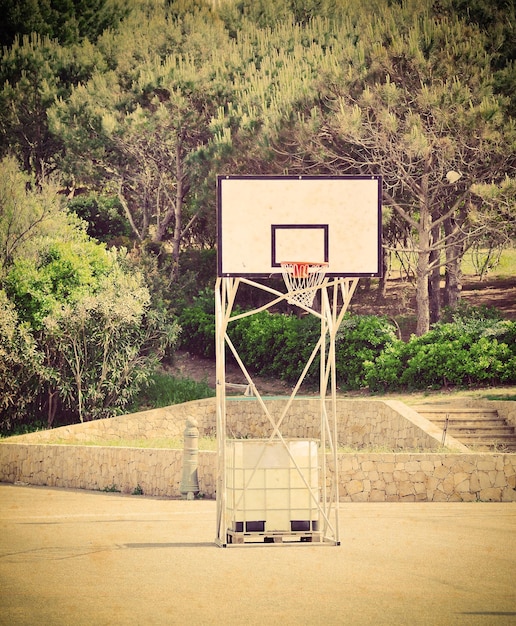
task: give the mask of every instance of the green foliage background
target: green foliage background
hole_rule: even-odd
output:
[[[5,430],[19,422],[96,419],[124,411],[147,385],[154,386],[157,367],[172,356],[178,340],[192,353],[214,357],[213,283],[215,278],[216,215],[215,174],[382,174],[384,178],[384,242],[391,248],[402,249],[410,242],[424,242],[410,252],[418,259],[417,278],[424,297],[425,281],[441,277],[427,235],[444,258],[453,245],[458,260],[469,245],[482,249],[507,246],[514,238],[516,143],[516,15],[513,1],[455,0],[400,2],[388,0],[129,0],[18,0],[0,0],[0,159],[0,424]],[[460,316],[460,306],[450,320],[445,318],[420,337],[401,343],[387,318],[347,316],[337,338],[337,378],[342,389],[425,388],[446,385],[514,383],[515,379],[515,324],[469,311]],[[260,313],[231,324],[230,332],[246,363],[258,373],[296,381],[319,336],[316,320],[285,314]],[[445,181],[451,168],[462,173],[456,185]],[[308,374],[308,382],[318,382],[317,357]],[[242,306],[252,305],[253,296],[242,289]],[[447,274],[454,264],[453,254],[445,260]],[[429,308],[421,297],[418,309]]]
[[[436,324],[430,332],[421,337],[414,336],[407,342],[397,339],[395,326],[385,317],[346,314],[336,339],[336,362],[337,384],[343,390],[356,390],[366,388],[374,392],[398,390],[420,390],[454,386],[516,384],[516,326],[514,322],[499,319],[495,311],[486,308],[462,307],[461,318]],[[261,312],[229,323],[228,333],[244,363],[256,374],[273,377],[295,385],[321,335],[317,318]],[[215,323],[213,303],[207,294],[179,316],[182,329],[181,344],[195,354],[213,358],[215,348],[214,333]],[[319,356],[316,356],[305,380],[316,387],[319,382]],[[227,359],[232,358],[228,350]]]

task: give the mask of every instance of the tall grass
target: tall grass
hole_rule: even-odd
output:
[[[177,378],[162,372],[155,372],[148,386],[140,392],[133,405],[132,410],[137,411],[152,408],[158,408],[186,402],[215,396],[215,391],[211,389],[206,381],[199,382],[186,378]]]

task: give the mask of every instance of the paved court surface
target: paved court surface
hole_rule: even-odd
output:
[[[341,504],[340,512],[342,546],[299,544],[290,546],[268,545],[220,548],[215,546],[215,501],[182,501],[113,494],[6,485],[0,485],[0,625],[189,625],[320,625],[361,624],[495,625],[516,624],[516,504],[460,503]]]

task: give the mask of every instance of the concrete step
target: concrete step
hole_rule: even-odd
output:
[[[454,436],[457,435],[475,435],[485,437],[485,436],[492,437],[516,437],[513,426],[484,426],[477,428],[470,426],[457,426],[453,424],[448,424],[447,432]]]
[[[496,435],[491,435],[488,433],[461,433],[460,435],[463,441],[490,441],[509,442],[516,441],[516,438],[513,433],[509,434]],[[448,430],[447,432],[453,436],[456,435]]]
[[[473,450],[478,451],[489,451],[512,452],[516,452],[516,440],[505,441],[497,438],[492,440],[479,438],[477,439],[469,439],[465,438],[460,440],[462,443]]]
[[[509,452],[516,452],[516,429],[498,414],[497,410],[481,407],[476,408],[439,405],[422,405],[414,408],[421,415],[442,429],[446,429],[446,433],[467,446],[480,451],[485,450],[501,450]]]
[[[416,406],[415,409],[417,411],[422,415],[428,416],[430,418],[439,418],[448,414],[450,418],[458,420],[496,419],[501,419],[496,409],[489,409],[477,408],[479,409],[461,408]]]
[[[457,430],[480,429],[495,430],[500,428],[502,432],[514,432],[514,427],[507,425],[504,419],[490,420],[487,419],[483,420],[462,420],[448,419],[448,429],[452,428]],[[443,427],[446,423],[446,418],[440,418],[438,419],[434,418],[430,420],[437,425]]]

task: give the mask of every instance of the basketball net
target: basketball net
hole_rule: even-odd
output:
[[[311,308],[317,289],[322,285],[327,271],[328,263],[292,262],[281,262],[282,272],[284,280],[288,293],[287,301],[291,304],[300,304]]]

